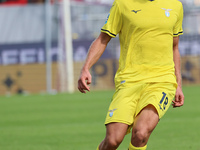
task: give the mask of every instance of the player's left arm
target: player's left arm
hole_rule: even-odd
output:
[[[174,100],[172,105],[174,106],[172,107],[179,107],[183,105],[184,103],[184,95],[182,91],[182,84],[181,69],[180,59],[180,55],[178,47],[179,43],[179,36],[175,37],[173,37],[173,58],[175,66],[175,73],[177,80],[178,87],[177,88],[175,96],[175,100]]]

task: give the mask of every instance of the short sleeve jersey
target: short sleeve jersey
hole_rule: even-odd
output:
[[[122,87],[130,85],[132,83],[140,81],[145,82],[167,82],[176,83],[176,81],[173,57],[173,37],[183,34],[182,26],[183,16],[183,10],[182,3],[177,0],[115,0],[112,6],[107,20],[100,31],[106,33],[112,37],[116,37],[117,34],[119,34],[120,45],[120,49],[119,67],[117,72],[115,76],[115,83],[117,87],[123,86]]]

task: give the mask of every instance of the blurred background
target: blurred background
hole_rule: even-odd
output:
[[[77,81],[85,58],[89,47],[91,43],[99,34],[101,28],[104,24],[112,4],[113,0],[52,0],[0,0],[0,87],[0,95],[22,94],[39,93],[44,93],[73,92],[77,90]],[[184,22],[183,20],[184,35],[180,36],[180,51],[182,59],[182,76],[184,85],[200,85],[200,0],[181,0],[184,7]],[[114,89],[114,75],[118,67],[119,49],[119,40],[118,37],[111,40],[105,52],[99,61],[90,69],[93,76],[92,87],[90,87],[94,90]]]

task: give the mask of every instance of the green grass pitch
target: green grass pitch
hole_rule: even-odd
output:
[[[92,92],[85,94],[78,93],[72,94],[42,95],[16,96],[6,97],[0,96],[0,150],[95,150],[100,141],[104,138],[105,132],[104,120],[110,101],[112,97],[113,91],[105,91],[103,92]],[[174,109],[171,107],[165,116],[161,120],[150,138],[147,150],[200,150],[200,98],[200,86],[185,86],[183,89],[185,96],[185,103],[184,107]],[[127,150],[130,139],[130,134],[125,137],[125,138],[118,150]]]

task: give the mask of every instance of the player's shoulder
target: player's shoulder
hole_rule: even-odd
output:
[[[118,5],[123,3],[123,0],[114,0],[113,4],[118,4]]]
[[[123,8],[125,3],[127,3],[123,0],[114,0],[112,7],[114,7]]]
[[[178,11],[176,12],[181,12],[179,11],[183,8],[182,3],[178,0],[162,0],[161,3],[166,6],[172,8],[172,9]]]
[[[178,0],[166,0],[169,2],[174,5],[178,7],[182,7],[182,2]]]
[[[122,6],[128,2],[124,0],[114,0],[114,3],[113,4],[117,3],[119,6]]]
[[[114,2],[119,3],[125,2],[122,0],[114,0]]]
[[[171,0],[174,1],[174,5],[176,8],[179,13],[182,9],[183,11],[183,6],[181,1],[177,0]]]

